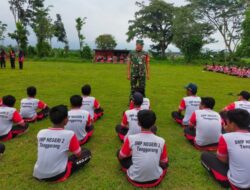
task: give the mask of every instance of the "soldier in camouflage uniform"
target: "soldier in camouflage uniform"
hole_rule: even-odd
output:
[[[137,40],[136,43],[136,49],[135,51],[131,51],[128,57],[128,80],[130,80],[131,87],[130,100],[136,88],[138,88],[142,89],[143,95],[145,98],[145,91],[146,81],[146,77],[149,81],[149,56],[147,52],[143,51],[143,44],[144,46],[143,40]]]

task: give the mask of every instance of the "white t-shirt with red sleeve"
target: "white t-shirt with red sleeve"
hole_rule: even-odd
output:
[[[100,105],[97,99],[93,97],[89,96],[82,96],[82,105],[81,109],[85,110],[89,112],[92,120],[94,119],[94,110],[99,108],[100,106]]]
[[[137,182],[145,182],[159,179],[163,173],[163,169],[160,166],[160,161],[168,163],[168,159],[166,146],[165,141],[163,138],[157,136],[150,132],[142,132],[138,134],[128,136],[125,141],[119,154],[123,157],[127,157],[132,156],[132,163],[133,163],[127,171],[127,174],[130,179]]]
[[[189,97],[184,97],[181,101],[179,108],[179,109],[183,111],[185,110],[185,114],[183,119],[183,123],[181,124],[185,125],[189,125],[189,120],[191,116],[194,111],[198,110],[201,102],[201,98],[196,96],[187,96]]]
[[[78,141],[79,141],[83,140],[86,136],[87,134],[86,130],[86,126],[89,126],[91,123],[91,118],[89,112],[86,111],[81,109],[73,109],[68,112],[68,122],[66,126],[65,127],[66,130],[70,130],[74,132],[76,134]]]
[[[229,170],[227,175],[230,182],[235,186],[239,188],[250,188],[250,166],[249,162],[250,158],[250,132],[239,131],[238,132],[234,132],[225,134],[220,137],[217,153],[219,156],[223,157],[227,157],[229,161]]]
[[[221,135],[222,127],[222,120],[219,114],[216,112],[210,109],[204,109],[202,110],[197,110],[194,112],[193,113],[190,119],[190,125],[195,127],[196,128],[196,132],[195,143],[200,146],[204,146],[213,144],[218,143],[220,135]]]
[[[57,128],[50,128],[48,129],[44,129],[39,132],[37,136],[38,144],[38,156],[37,161],[34,167],[33,176],[39,179],[44,179],[53,177],[63,173],[66,169],[68,161],[68,152],[73,152],[71,153],[77,154],[81,152],[81,148],[78,141],[76,136],[73,131],[66,130]]]
[[[46,108],[47,105],[45,103],[38,99],[34,98],[25,98],[21,100],[20,114],[21,114],[23,118],[25,118],[29,119],[33,118],[37,116],[36,110],[38,109],[42,109]]]
[[[15,108],[9,107],[3,105],[3,106],[0,107],[0,136],[3,136],[8,134],[11,130],[13,126],[13,123],[22,123],[23,121],[22,117],[21,116],[17,111]]]
[[[237,101],[233,103],[230,104],[223,109],[226,111],[237,109],[243,109],[249,112],[250,114],[250,102],[245,100],[246,101]]]
[[[150,100],[147,98],[143,98],[143,102],[141,106],[141,110],[150,110]],[[134,109],[134,104],[132,100],[130,103],[129,109]]]
[[[124,113],[122,121],[122,123],[124,126],[128,126],[128,130],[129,129],[127,134],[126,137],[130,135],[137,134],[141,132],[141,128],[138,124],[138,115],[137,117],[139,110],[140,112],[141,108],[135,108],[131,110],[128,110]]]

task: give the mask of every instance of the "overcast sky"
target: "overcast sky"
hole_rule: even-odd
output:
[[[64,23],[68,38],[71,49],[77,49],[79,46],[77,35],[75,27],[75,18],[80,17],[87,17],[87,22],[83,29],[83,33],[86,38],[85,42],[93,48],[95,47],[94,42],[96,37],[102,34],[112,34],[116,39],[118,44],[117,49],[125,48],[130,49],[134,47],[134,42],[128,43],[126,41],[127,38],[126,33],[128,29],[128,20],[134,19],[134,14],[138,9],[135,5],[136,0],[45,0],[46,5],[53,5],[50,12],[51,16],[54,20],[57,13],[61,14]],[[8,32],[11,32],[15,30],[14,20],[9,8],[8,0],[0,0],[1,9],[0,12],[0,20],[8,25]],[[220,42],[207,46],[211,49],[224,49],[224,46],[220,37],[216,34],[216,38]],[[174,3],[175,6],[180,6],[186,4],[186,0],[164,0],[169,3]],[[30,31],[29,41],[32,45],[36,44],[36,38],[32,31]],[[10,44],[15,45],[15,41],[8,38],[4,42],[5,46]],[[59,47],[63,46],[54,39],[53,42],[53,47]],[[148,48],[150,44],[150,40],[146,40],[145,47]],[[178,50],[172,45],[168,48],[174,51]]]

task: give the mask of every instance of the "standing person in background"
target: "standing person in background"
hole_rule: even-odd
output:
[[[19,64],[19,69],[22,70],[23,68],[24,57],[24,53],[21,49],[19,52],[18,58]]]
[[[139,88],[143,90],[143,96],[145,96],[146,77],[148,81],[149,79],[149,56],[147,52],[143,51],[143,47],[144,43],[143,40],[137,40],[136,43],[136,50],[131,52],[130,53],[128,57],[128,63],[127,76],[128,80],[130,80],[131,89],[130,96],[130,101],[132,97],[132,96],[135,92],[135,88]],[[137,85],[138,82],[138,87]]]
[[[16,57],[15,52],[13,49],[11,49],[9,54],[11,66],[12,69],[15,69],[15,55]]]
[[[1,49],[0,60],[1,68],[6,68],[6,54],[4,50],[5,49]]]

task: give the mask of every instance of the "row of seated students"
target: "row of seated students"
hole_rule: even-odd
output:
[[[214,65],[206,65],[204,68],[204,70],[208,71],[221,73],[229,75],[236,76],[244,78],[250,78],[250,68],[245,67],[231,66],[226,65],[226,66],[221,65],[217,65],[213,64]]]
[[[243,91],[238,94],[238,100],[228,105],[219,113],[213,110],[215,103],[214,97],[205,97],[201,98],[196,95],[198,89],[195,84],[191,83],[185,87],[187,96],[182,99],[178,111],[172,112],[172,116],[175,121],[183,127],[184,131],[184,135],[193,146],[199,150],[207,152],[201,154],[201,163],[223,187],[230,187],[234,190],[239,189],[250,189],[250,167],[249,163],[250,155],[250,102],[248,101],[250,98],[250,93],[246,91]],[[211,151],[217,151],[216,154],[209,152]],[[185,109],[185,114],[183,117],[182,113]]]
[[[21,110],[20,114],[14,107],[15,103],[15,97],[8,95],[3,97],[1,101],[0,112],[0,141],[6,141],[18,136],[26,132],[29,126],[27,122],[35,122],[33,113],[38,116],[43,114],[45,119],[48,115],[52,123],[52,128],[40,130],[37,136],[38,144],[38,157],[34,169],[33,176],[37,179],[43,181],[60,182],[66,180],[72,173],[81,168],[91,159],[91,152],[84,148],[79,147],[85,144],[89,139],[92,136],[94,128],[92,124],[95,121],[101,118],[104,112],[99,103],[95,98],[90,96],[91,90],[90,84],[82,87],[82,96],[78,95],[74,95],[70,98],[71,110],[68,110],[66,106],[62,105],[56,106],[50,109],[42,101],[35,99],[36,91],[36,87],[28,87],[27,90],[28,98],[23,99],[21,102]],[[4,144],[0,144],[0,155],[6,150]],[[32,116],[25,121],[21,116],[26,114]],[[43,109],[41,112],[37,113],[37,108]],[[69,157],[67,156],[69,151],[73,154]]]

